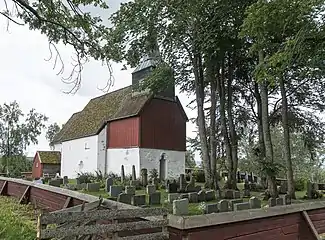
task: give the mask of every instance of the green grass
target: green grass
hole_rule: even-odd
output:
[[[32,240],[36,239],[36,223],[35,218],[36,216],[33,209],[30,205],[20,205],[17,200],[13,198],[0,196],[0,239],[11,240]]]

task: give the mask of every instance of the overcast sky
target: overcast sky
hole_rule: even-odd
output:
[[[61,81],[61,77],[56,75],[60,66],[53,70],[54,62],[49,62],[45,61],[50,55],[47,38],[36,31],[31,31],[26,27],[18,26],[12,23],[9,26],[9,33],[7,30],[7,20],[0,15],[0,104],[16,100],[20,105],[21,109],[26,113],[33,108],[49,117],[48,125],[54,122],[64,124],[74,112],[80,111],[87,103],[92,98],[104,94],[98,87],[103,87],[106,82],[108,74],[107,68],[103,67],[100,62],[92,61],[85,66],[82,77],[82,85],[79,91],[73,95],[68,95],[62,92],[70,88]],[[132,69],[121,71],[121,65],[113,65],[114,85],[109,91],[112,91],[127,86],[131,84],[131,75]],[[49,150],[48,142],[45,138],[45,129],[44,133],[40,136],[38,145],[30,146],[27,150],[28,156],[33,156],[37,150]],[[197,114],[185,106],[189,103],[189,97],[185,94],[181,94],[177,90],[177,94],[189,118]],[[70,64],[70,58],[73,50],[61,45],[58,47],[67,68]],[[193,136],[194,126],[190,123],[187,124],[187,136]],[[112,10],[117,9],[118,3],[122,1],[113,0],[111,6]],[[4,8],[2,1],[0,4],[0,10]],[[70,74],[70,70],[66,69],[65,74]]]

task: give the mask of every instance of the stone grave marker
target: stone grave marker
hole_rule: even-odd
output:
[[[181,192],[184,191],[185,191],[186,186],[186,182],[185,175],[184,174],[180,174],[179,182],[180,186],[181,187],[179,187]]]
[[[227,189],[224,191],[224,195],[225,199],[233,199],[234,195],[234,191],[229,189]]]
[[[176,215],[180,216],[183,215],[187,215],[188,213],[189,200],[186,198],[184,199],[178,200],[174,200],[173,203],[173,214]]]
[[[121,183],[124,184],[125,184],[125,180],[126,180],[125,176],[124,165],[121,165]]]
[[[156,192],[156,186],[154,185],[147,185],[146,189],[146,193],[147,195],[151,195],[151,194]]]
[[[142,186],[146,187],[148,184],[148,172],[146,168],[142,168],[144,169],[141,169],[141,182]]]
[[[282,197],[278,198],[276,198],[276,205],[279,206],[284,205],[284,201]]]
[[[161,204],[161,193],[159,192],[155,192],[149,195],[149,205],[157,205]]]
[[[229,210],[229,201],[225,200],[221,200],[218,202],[218,206],[219,212],[228,212]]]
[[[233,197],[234,199],[238,199],[242,197],[241,196],[240,191],[233,191]]]
[[[120,202],[127,204],[131,204],[131,200],[133,195],[125,193],[120,193],[117,198],[117,201]]]
[[[193,193],[188,193],[189,202],[192,203],[197,203],[198,201],[198,193],[196,192],[191,192]]]
[[[218,207],[218,203],[213,203],[215,204],[206,204],[205,207],[205,214],[218,213],[219,211]]]
[[[274,198],[270,198],[269,197],[268,202],[269,207],[273,207],[276,206],[276,199]]]
[[[132,181],[133,181],[137,180],[136,176],[136,172],[135,165],[132,165]]]
[[[175,200],[179,199],[180,195],[179,193],[169,193],[167,199],[168,197],[168,202],[172,204],[174,200]]]
[[[123,188],[124,187],[116,185],[112,185],[111,187],[110,185],[110,196],[113,197],[118,197],[118,196],[121,192],[122,194]]]
[[[207,191],[206,192],[206,201],[212,201],[216,199],[216,195],[214,190],[209,190]]]
[[[244,189],[243,196],[244,197],[250,197],[251,196],[250,191],[249,189]]]
[[[169,184],[167,189],[168,191],[168,193],[177,193],[177,184],[173,182]]]
[[[77,190],[77,189],[75,184],[68,184],[63,187],[69,190],[73,190],[73,191]]]
[[[135,206],[141,206],[146,205],[146,195],[132,195],[131,204]]]
[[[133,186],[125,186],[125,193],[132,195],[135,195],[136,191],[136,188]]]
[[[188,200],[189,196],[188,193],[184,193],[179,195],[181,196],[178,198],[183,199],[187,198]]]
[[[202,190],[198,192],[198,200],[199,202],[203,202],[206,201],[206,194],[205,190]]]
[[[234,200],[230,200],[229,203],[231,211],[234,211],[234,205],[238,203],[243,203],[243,199],[232,199]]]
[[[291,198],[288,194],[284,194],[286,195],[283,195],[283,200],[285,205],[290,205],[291,203]]]
[[[244,202],[242,203],[238,203],[234,204],[234,211],[246,210],[250,209],[250,203],[248,202]]]
[[[63,184],[65,185],[69,183],[68,176],[64,176],[63,179]]]
[[[287,181],[281,181],[280,186],[279,185],[278,190],[279,194],[286,194],[288,189],[287,188]]]
[[[110,186],[114,185],[113,184],[113,178],[107,178],[105,184],[105,188],[106,192],[109,192],[110,190]]]
[[[87,191],[92,192],[98,192],[100,189],[100,183],[87,183],[87,188],[86,186]]]
[[[261,208],[261,200],[256,197],[251,197],[249,200],[251,210],[252,209],[257,209]]]
[[[194,191],[198,193],[199,192],[202,190],[202,187],[197,185],[197,186],[194,187]]]
[[[52,179],[50,180],[49,181],[49,185],[52,186],[56,187],[60,187],[61,183],[62,182],[58,179]]]
[[[130,182],[130,186],[133,186],[137,188],[140,186],[140,182],[137,180],[131,180]]]

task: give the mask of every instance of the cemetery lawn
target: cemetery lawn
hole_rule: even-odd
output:
[[[34,240],[36,237],[36,227],[35,214],[33,209],[31,205],[20,205],[16,199],[8,197],[0,196],[0,239],[13,240]]]

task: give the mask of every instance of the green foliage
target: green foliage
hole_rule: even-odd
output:
[[[193,176],[194,176],[196,182],[200,183],[204,183],[205,182],[205,178],[204,171],[201,169],[196,168],[193,172]]]
[[[151,180],[155,179],[158,179],[159,178],[159,174],[157,169],[155,168],[154,168],[150,170],[149,173],[149,179],[153,179]]]
[[[307,180],[302,178],[297,178],[299,179],[295,179],[295,184],[294,182],[295,186],[295,191],[302,191],[306,189],[307,184]]]
[[[33,161],[30,160],[25,157],[27,156],[13,156],[9,157],[4,157],[0,158],[0,171],[2,172],[6,172],[7,168],[7,162],[8,164],[9,177],[19,177],[21,176],[21,172],[30,172],[32,171]]]
[[[79,183],[91,183],[94,179],[95,181],[95,175],[91,173],[86,172],[82,172],[77,174],[78,175],[77,178],[79,181]]]
[[[48,139],[49,145],[53,150],[53,141],[56,136],[60,131],[61,130],[60,126],[56,123],[52,123],[54,124],[49,125],[47,129],[46,136],[47,141]]]
[[[190,151],[186,151],[185,156],[185,167],[188,168],[193,168],[197,165],[196,164],[194,157],[194,153]]]

